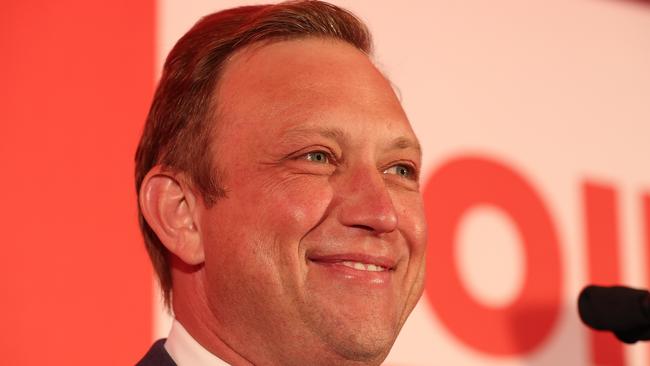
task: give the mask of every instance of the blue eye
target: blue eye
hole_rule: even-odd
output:
[[[308,161],[313,161],[319,163],[324,163],[322,164],[329,163],[329,161],[328,154],[324,152],[320,151],[313,151],[315,152],[310,152],[304,155]]]
[[[384,171],[384,174],[392,174],[397,175],[404,178],[410,179],[414,178],[415,173],[413,168],[407,165],[403,164],[397,164],[390,167]]]

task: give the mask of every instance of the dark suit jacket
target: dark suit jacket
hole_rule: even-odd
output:
[[[135,366],[177,366],[171,357],[167,352],[164,347],[165,339],[160,339],[154,343],[150,349],[146,354]]]

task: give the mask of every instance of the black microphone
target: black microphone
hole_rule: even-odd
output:
[[[594,329],[612,331],[620,341],[627,343],[634,343],[640,340],[650,340],[650,293],[646,290],[635,289],[621,286],[605,287],[592,285],[583,289],[578,298],[578,308],[580,317],[585,324]]]

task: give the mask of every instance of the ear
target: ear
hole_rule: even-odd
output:
[[[141,211],[146,221],[167,249],[189,265],[196,265],[204,262],[204,252],[201,238],[196,219],[198,217],[196,196],[186,184],[181,174],[173,174],[162,170],[159,165],[150,170],[144,179],[139,191],[139,202]]]

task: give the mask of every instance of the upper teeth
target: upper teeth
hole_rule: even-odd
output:
[[[384,271],[387,269],[384,267],[372,264],[367,264],[359,262],[347,261],[340,262],[345,266],[356,269],[356,270],[369,271],[379,272],[380,271]]]

